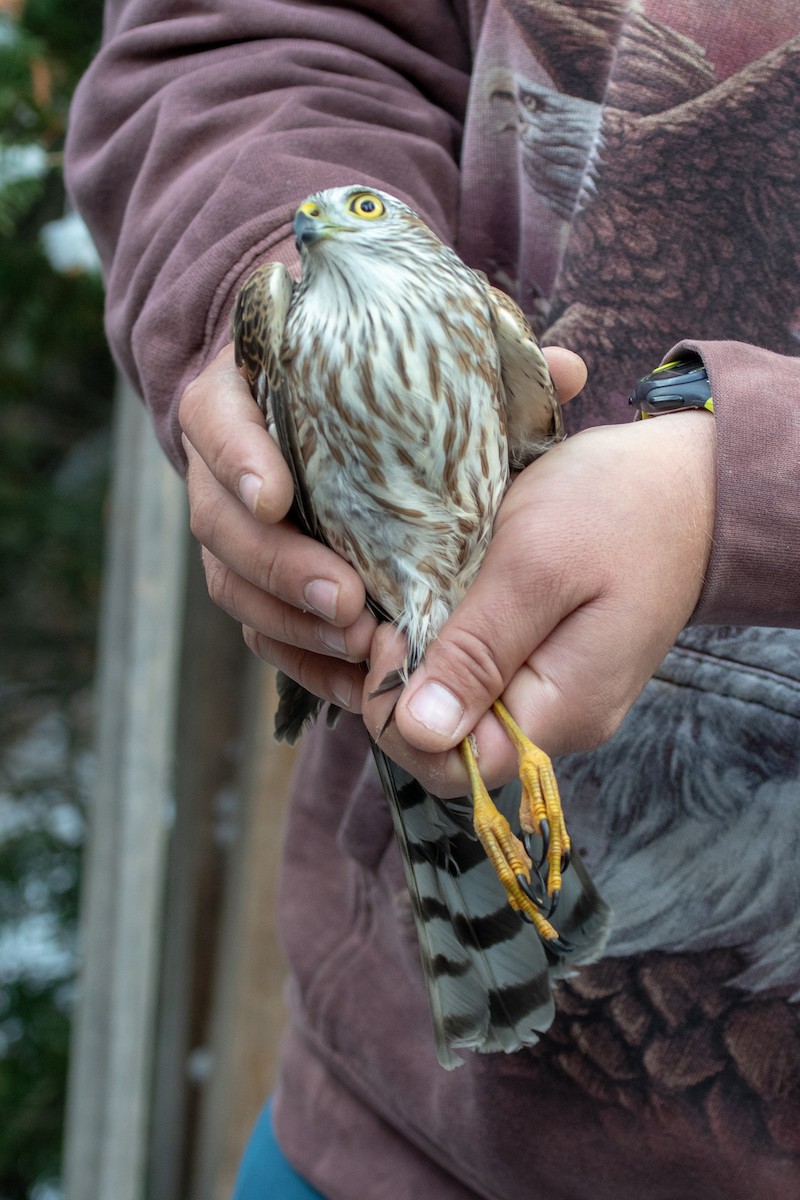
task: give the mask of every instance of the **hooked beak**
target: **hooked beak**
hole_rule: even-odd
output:
[[[313,244],[325,236],[327,229],[327,224],[321,217],[319,210],[314,210],[316,216],[302,208],[297,211],[294,219],[293,226],[297,248],[300,250]]]

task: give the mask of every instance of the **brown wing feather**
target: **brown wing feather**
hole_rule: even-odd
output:
[[[531,328],[520,309],[510,297],[491,285],[487,285],[495,337],[499,350],[504,391],[510,462],[514,469],[523,468],[565,436],[561,411],[545,357]]]
[[[244,372],[253,394],[263,411],[267,414],[268,389],[277,385],[282,377],[280,355],[288,313],[297,288],[283,263],[269,262],[258,267],[249,277],[237,295],[233,317],[233,329],[236,363]]]
[[[322,540],[299,448],[290,391],[281,364],[281,352],[288,313],[297,288],[283,263],[269,262],[257,268],[244,284],[236,299],[233,317],[233,332],[236,364],[242,371],[256,400],[277,440],[293,479],[295,497],[290,516],[297,526],[310,536]],[[315,721],[323,702],[279,671],[277,685],[279,700],[275,723],[275,739],[294,744],[304,729]],[[328,719],[331,724],[339,710],[331,706]]]
[[[288,313],[296,292],[296,286],[284,265],[275,261],[258,267],[244,284],[237,297],[233,317],[233,328],[236,363],[244,373],[253,395],[273,428],[283,455],[293,477],[295,496],[292,517],[302,530],[318,540],[322,540],[299,446],[289,385],[281,364],[281,352]]]

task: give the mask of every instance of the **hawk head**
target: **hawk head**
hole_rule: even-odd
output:
[[[361,239],[383,238],[397,232],[398,216],[401,210],[410,211],[393,197],[361,186],[328,189],[312,195],[300,205],[295,216],[293,227],[298,248],[302,253],[321,242],[342,237]]]
[[[418,258],[420,267],[431,267],[430,253],[441,254],[443,247],[439,239],[414,211],[397,198],[362,184],[323,190],[308,197],[298,208],[292,226],[305,273],[316,263],[326,262],[359,271],[359,266],[379,272],[395,260],[403,260],[406,269],[414,270]]]

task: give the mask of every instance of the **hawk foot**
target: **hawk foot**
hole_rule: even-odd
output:
[[[522,798],[520,808],[520,821],[525,851],[533,860],[531,837],[538,834],[542,844],[541,855],[536,864],[545,879],[547,893],[551,900],[550,916],[555,909],[560,892],[562,875],[569,866],[571,845],[565,822],[555,775],[550,758],[527,738],[503,704],[497,700],[492,709],[517,750],[519,761],[519,774],[522,785]]]
[[[473,820],[475,832],[505,891],[511,907],[535,927],[543,942],[555,950],[565,952],[571,949],[548,919],[555,907],[553,892],[546,887],[541,873],[535,865],[522,842],[511,830],[507,820],[496,808],[480,775],[473,740],[470,736],[461,743],[460,750],[469,776],[473,799]],[[532,871],[542,894],[538,895],[531,881]],[[550,903],[546,916],[543,910]]]

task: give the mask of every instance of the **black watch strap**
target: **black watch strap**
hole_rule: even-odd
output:
[[[629,404],[637,408],[637,419],[699,408],[714,413],[713,399],[707,372],[700,357],[694,356],[690,358],[668,362],[637,381],[629,398]]]

